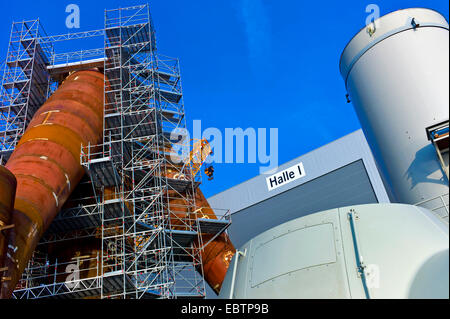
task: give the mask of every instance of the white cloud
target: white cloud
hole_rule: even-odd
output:
[[[250,63],[253,68],[266,67],[270,64],[271,40],[271,30],[270,21],[267,13],[267,9],[262,0],[239,0],[238,15],[244,24]]]

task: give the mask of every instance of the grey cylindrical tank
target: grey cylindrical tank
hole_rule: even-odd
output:
[[[426,128],[444,121],[448,121],[449,115],[449,33],[447,20],[435,10],[416,8],[396,11],[379,18],[370,26],[361,30],[349,43],[343,51],[340,62],[340,70],[345,82],[347,90],[385,182],[393,195],[392,201],[413,204],[448,193],[448,180],[440,165],[435,149],[427,138]]]
[[[288,222],[273,228],[257,236],[242,246],[232,259],[220,292],[219,298],[312,298],[318,299],[339,298],[449,298],[449,226],[425,208],[402,204],[367,204],[329,210],[305,216]]]

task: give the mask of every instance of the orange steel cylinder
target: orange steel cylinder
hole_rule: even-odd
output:
[[[19,279],[39,240],[84,174],[84,170],[80,164],[81,145],[101,143],[103,124],[103,109],[104,75],[96,70],[74,72],[68,76],[62,84],[35,114],[6,165],[6,167],[17,177],[17,187],[14,211],[11,217],[11,222],[16,226],[9,232],[8,245],[15,248],[8,251],[13,258],[6,258],[7,276],[10,280],[2,282],[0,293],[0,298],[9,298]]]
[[[218,294],[220,290],[231,260],[236,250],[226,234],[223,233],[210,242],[201,252],[201,256],[203,268],[203,277],[213,290]],[[174,198],[170,200],[170,206],[171,226],[175,229],[183,227],[184,222],[187,218],[192,219],[203,218],[218,219],[201,190],[197,187],[195,199],[196,213],[188,215],[188,209],[185,200],[181,198]],[[201,234],[201,240],[204,245],[214,236],[210,234]],[[199,246],[198,241],[194,245]]]
[[[10,226],[11,216],[13,209],[17,183],[15,177],[9,170],[4,167],[0,165],[0,284],[3,280],[3,269],[5,262],[5,258],[7,258],[6,252],[7,248],[7,240],[6,235]]]
[[[228,268],[231,260],[236,250],[234,246],[231,242],[226,233],[222,233],[212,241],[203,249],[202,254],[203,276],[205,280],[216,293],[219,293]],[[196,192],[195,202],[197,208],[203,208],[202,213],[212,219],[217,219],[212,208],[210,206],[199,187]],[[213,236],[209,234],[201,234],[203,244],[207,243]],[[198,219],[203,216],[199,214]]]
[[[216,293],[219,294],[222,284],[227,272],[231,260],[234,255],[236,250],[226,234],[224,232],[206,246],[202,252],[203,275],[205,280]],[[207,242],[211,239],[212,235],[208,234],[209,235],[204,234],[202,237],[203,244]]]

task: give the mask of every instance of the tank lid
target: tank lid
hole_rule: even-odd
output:
[[[431,9],[421,8],[410,8],[392,12],[377,19],[372,23],[366,26],[359,31],[346,46],[341,55],[340,62],[340,72],[346,83],[348,75],[352,67],[361,56],[372,47],[379,42],[395,34],[406,30],[424,27],[438,27],[448,29],[449,25],[445,18],[438,12]]]

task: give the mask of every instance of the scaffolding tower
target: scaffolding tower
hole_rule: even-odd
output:
[[[98,145],[81,145],[80,163],[87,173],[41,240],[13,295],[15,298],[204,298],[205,294],[201,253],[207,243],[203,243],[201,234],[209,233],[216,239],[231,223],[229,211],[214,209],[217,218],[204,213],[198,219],[199,208],[195,201],[197,189],[201,181],[201,174],[195,174],[185,156],[173,150],[190,148],[190,141],[187,134],[180,74],[178,59],[167,57],[156,52],[155,34],[148,4],[105,11],[104,29],[48,37],[38,20],[13,23],[7,58],[3,66],[0,112],[0,163],[5,164],[33,115],[70,72],[97,67],[105,72],[103,142]],[[58,260],[51,255],[54,244],[96,239],[98,245],[87,254],[80,253],[69,260]],[[94,37],[103,39],[103,47],[67,53],[56,52],[55,44],[62,41],[81,40]]]

